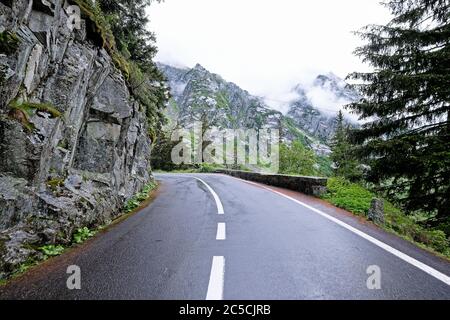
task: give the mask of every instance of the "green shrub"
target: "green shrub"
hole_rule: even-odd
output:
[[[124,208],[125,213],[129,213],[131,212],[140,206],[142,202],[148,199],[149,195],[149,193],[157,187],[156,183],[153,181],[143,187],[142,191],[138,193],[130,199],[125,203]]]
[[[441,230],[427,229],[416,222],[413,217],[405,214],[388,201],[384,200],[385,228],[392,231],[409,240],[423,245],[447,256],[450,256],[450,244],[445,232]],[[360,185],[349,182],[342,178],[329,178],[327,186],[328,192],[321,197],[336,206],[344,209],[358,215],[366,215],[371,205],[371,201],[377,195],[371,192]]]
[[[93,231],[86,227],[82,227],[84,228],[79,228],[75,234],[73,236],[73,242],[77,244],[81,243],[92,237],[97,233]]]
[[[217,167],[212,164],[204,163],[202,163],[199,167],[198,172],[203,173],[214,173],[217,169]]]
[[[440,230],[423,230],[423,232],[426,238],[424,242],[422,243],[429,245],[439,252],[444,253],[449,249],[450,244],[444,232]]]
[[[313,176],[319,174],[315,168],[315,164],[317,163],[317,158],[313,151],[304,146],[301,141],[297,140],[290,145],[286,144],[281,144],[279,150],[279,165],[280,173],[286,174],[299,175]]]
[[[63,246],[59,245],[46,245],[39,248],[39,250],[45,254],[47,256],[55,256],[59,255],[63,253],[65,249]]]
[[[349,182],[342,178],[329,178],[327,186],[328,192],[323,195],[323,199],[327,200],[336,206],[340,208],[345,209],[355,214],[360,215],[366,215],[370,207],[372,199],[376,196],[375,195],[361,186],[357,184]]]

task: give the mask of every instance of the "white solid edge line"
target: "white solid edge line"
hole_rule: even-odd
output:
[[[218,214],[224,214],[224,211],[223,206],[219,197],[213,189],[203,180],[199,178],[192,176],[191,177],[195,179],[196,179],[205,185],[209,191],[212,195],[216,203]]]
[[[450,286],[450,277],[427,265],[390,246],[359,230],[349,225],[344,222],[325,213],[298,200],[265,186],[253,182],[230,176],[229,177],[263,188],[281,196],[297,203],[317,213],[327,219],[335,223],[356,234],[397,257],[414,266]]]
[[[216,240],[226,240],[226,224],[224,223],[218,223],[217,227],[217,231]]]
[[[207,294],[206,296],[206,300],[222,300],[223,298],[224,277],[225,267],[225,258],[222,256],[214,256],[212,262],[210,277]]]

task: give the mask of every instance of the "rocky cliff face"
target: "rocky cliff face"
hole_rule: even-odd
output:
[[[280,126],[282,114],[267,107],[261,99],[253,96],[233,83],[226,81],[218,75],[211,73],[199,64],[191,69],[177,68],[169,65],[159,64],[159,68],[166,76],[169,82],[171,88],[172,100],[168,109],[169,117],[173,123],[184,126],[188,126],[195,121],[206,121],[209,126],[230,129],[252,128],[271,127],[276,128]]]
[[[284,115],[270,108],[261,98],[253,96],[233,83],[225,81],[222,77],[210,72],[198,64],[193,68],[180,68],[158,63],[158,66],[168,79],[171,90],[172,100],[168,109],[168,115],[174,125],[184,125],[207,118],[209,124],[224,128],[258,128],[266,126],[280,128],[284,139],[289,142],[300,138],[319,155],[329,154],[330,150],[327,146],[335,131],[337,110],[342,108],[345,104],[355,101],[359,98],[356,92],[349,87],[347,83],[332,73],[317,76],[310,87],[299,84],[292,91],[296,94],[297,98],[290,102],[288,112]],[[326,107],[325,111],[310,98],[313,91],[324,95],[332,105]],[[356,124],[347,119],[347,124],[354,126]]]
[[[313,84],[312,88],[306,88],[301,85],[297,85],[293,90],[298,97],[290,105],[287,116],[292,119],[295,126],[301,129],[324,143],[328,143],[333,136],[336,128],[336,116],[337,110],[342,109],[344,105],[358,100],[358,94],[353,90],[341,79],[331,73],[330,74],[317,76]],[[325,110],[321,109],[325,106],[318,106],[310,99],[311,93],[314,90],[330,99],[330,104],[339,105],[338,109],[331,105]],[[354,126],[357,124],[347,120],[348,125]]]
[[[323,114],[318,108],[315,108],[307,96],[307,93],[303,87],[298,86],[294,89],[298,96],[296,100],[291,103],[287,116],[291,118],[296,126],[300,128],[312,136],[317,138],[325,143],[332,136],[335,130],[335,119],[330,115]]]
[[[253,96],[233,83],[225,81],[222,77],[210,72],[198,64],[193,68],[179,68],[159,63],[158,66],[168,79],[171,90],[172,98],[167,112],[173,126],[179,125],[185,127],[196,121],[202,121],[206,119],[209,125],[221,128],[233,129],[250,128],[255,129],[265,127],[276,128],[280,129],[282,139],[287,142],[298,140],[321,156],[329,154],[331,150],[319,140],[320,134],[328,136],[334,129],[334,118],[326,117],[311,105],[303,89],[299,85],[298,90],[299,99],[293,102],[290,113],[286,115],[270,108],[261,98]],[[312,114],[308,117],[300,115],[308,111]],[[305,109],[309,106],[309,110]]]
[[[43,244],[69,243],[75,229],[84,226],[95,226],[110,221],[117,216],[125,201],[151,179],[149,164],[151,142],[148,137],[145,116],[131,96],[122,75],[115,67],[107,52],[92,42],[86,28],[87,21],[81,20],[81,29],[71,31],[67,23],[68,17],[63,0],[16,0],[0,2],[0,28],[2,45],[0,55],[1,78],[0,99],[0,278],[13,270],[21,263],[40,256],[36,248]]]

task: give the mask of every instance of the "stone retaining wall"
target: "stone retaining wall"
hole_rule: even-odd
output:
[[[224,170],[217,170],[216,173],[221,173],[247,180],[261,183],[273,186],[284,188],[301,192],[308,195],[320,196],[322,194],[326,191],[327,178],[316,177],[296,176],[273,174],[268,174],[252,172],[222,169]]]

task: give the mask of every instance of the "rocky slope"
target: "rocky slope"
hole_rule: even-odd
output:
[[[292,89],[297,97],[289,103],[288,112],[284,115],[272,109],[264,102],[262,98],[253,96],[233,83],[228,82],[216,74],[210,72],[198,64],[192,69],[175,67],[159,63],[159,68],[167,76],[173,97],[167,111],[173,125],[185,126],[190,123],[207,118],[210,125],[226,128],[258,128],[264,126],[280,128],[286,141],[290,141],[300,138],[321,155],[330,151],[326,146],[334,133],[336,124],[335,119],[337,111],[336,105],[342,106],[358,99],[358,95],[340,78],[331,73],[317,76],[310,88],[300,84]],[[314,90],[327,96],[332,106],[325,110],[311,99],[311,94]],[[352,126],[357,125],[348,118],[347,123]]]
[[[166,76],[169,81],[172,97],[168,110],[169,117],[173,124],[177,124],[185,127],[190,125],[195,121],[206,121],[209,126],[213,126],[221,128],[234,129],[244,128],[279,127],[282,117],[281,113],[267,107],[261,99],[253,96],[233,83],[225,81],[223,78],[216,74],[211,73],[198,63],[193,69],[185,68],[178,68],[171,66],[162,64],[158,64],[159,68]]]
[[[333,106],[327,106],[323,109],[319,106],[315,105],[311,98],[311,92],[315,91],[324,95],[329,96],[330,104],[337,104],[343,106],[358,99],[358,94],[354,91],[341,79],[331,73],[326,75],[318,75],[313,84],[311,89],[299,84],[292,90],[298,97],[290,103],[289,109],[287,116],[292,119],[294,125],[326,144],[334,134],[336,127],[336,123],[335,119],[337,111]],[[356,126],[354,122],[347,120],[347,125]]]
[[[38,247],[44,244],[69,243],[75,229],[84,226],[94,226],[105,223],[117,216],[125,201],[151,179],[149,164],[151,142],[148,136],[145,116],[131,96],[121,73],[115,68],[111,58],[105,50],[93,44],[86,29],[87,21],[81,20],[81,30],[67,28],[68,17],[62,0],[43,1],[16,0],[0,2],[0,25],[1,39],[0,65],[1,69],[0,108],[0,278],[13,271],[22,263],[40,257]]]
[[[190,127],[194,121],[205,121],[207,125],[230,129],[245,128],[256,128],[267,127],[280,129],[282,139],[287,142],[295,140],[300,140],[308,147],[312,149],[320,156],[329,154],[330,150],[326,143],[326,138],[334,131],[334,118],[325,116],[317,109],[313,107],[302,88],[297,86],[299,99],[292,102],[290,112],[286,115],[271,108],[259,97],[255,97],[235,84],[226,81],[218,75],[210,72],[198,64],[193,68],[180,68],[159,63],[158,66],[168,79],[172,97],[167,112],[172,127],[179,126]]]

